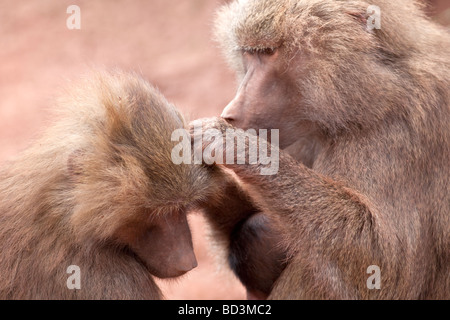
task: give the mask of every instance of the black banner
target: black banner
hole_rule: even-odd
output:
[[[4,314],[10,308],[16,318],[22,314],[47,317],[56,316],[60,319],[67,317],[85,317],[98,316],[102,317],[111,316],[129,319],[133,316],[137,316],[141,319],[217,319],[234,319],[238,318],[259,319],[289,319],[334,318],[339,317],[363,319],[378,317],[382,318],[398,314],[403,319],[424,311],[429,316],[433,313],[439,314],[440,310],[444,311],[444,306],[448,306],[447,301],[436,302],[400,301],[244,301],[216,301],[204,300],[186,301],[171,300],[167,301],[1,301],[0,305]]]

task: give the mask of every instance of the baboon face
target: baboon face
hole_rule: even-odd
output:
[[[268,129],[280,129],[280,135],[281,147],[286,147],[294,142],[297,136],[290,134],[296,128],[302,128],[301,121],[294,115],[299,106],[301,97],[298,93],[295,80],[300,76],[301,72],[300,68],[289,69],[286,57],[287,53],[281,48],[271,49],[267,49],[242,51],[242,63],[244,75],[234,99],[224,109],[221,116],[237,127],[244,129],[257,129],[261,128]],[[290,60],[299,58],[293,56]]]
[[[250,128],[279,129],[281,148],[285,148],[302,136],[310,137],[321,131],[332,135],[349,128],[359,130],[360,126],[371,127],[377,121],[390,116],[392,102],[389,97],[396,94],[395,87],[405,79],[392,70],[392,66],[408,54],[406,41],[411,35],[410,29],[401,24],[378,30],[368,30],[367,23],[369,17],[367,3],[360,1],[326,1],[251,0],[231,2],[219,11],[215,33],[229,63],[237,73],[240,83],[236,96],[223,112],[222,116],[236,126],[245,129]],[[395,12],[399,2],[377,1],[383,12]],[[412,3],[405,1],[403,5],[414,11]],[[401,105],[395,110],[403,110]],[[360,105],[365,105],[363,113]],[[377,79],[376,84],[371,81]]]
[[[180,276],[196,267],[197,263],[193,248],[192,240],[189,225],[188,225],[186,213],[180,210],[169,213],[166,213],[162,216],[152,219],[141,235],[131,245],[132,250],[145,262],[150,272],[155,276],[161,278],[168,278]],[[150,218],[154,215],[152,212],[147,212]]]

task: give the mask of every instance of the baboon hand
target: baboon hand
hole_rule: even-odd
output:
[[[226,145],[225,136],[227,129],[234,129],[234,127],[222,118],[218,117],[213,117],[211,118],[203,118],[192,121],[189,124],[189,129],[194,152],[198,153],[199,155],[203,155],[205,151],[211,150],[222,151],[225,156],[226,150]],[[202,161],[206,164],[213,164],[206,161]]]
[[[242,166],[249,166],[256,173],[265,175],[269,174],[272,175],[278,173],[280,149],[277,147],[278,143],[272,144],[264,138],[260,138],[255,130],[251,131],[249,130],[245,131],[235,127],[222,118],[215,117],[196,120],[190,123],[190,128],[195,159],[202,159],[202,163],[212,166],[217,165],[231,169],[236,172]]]
[[[233,126],[224,119],[220,117],[212,117],[210,118],[202,118],[195,120],[191,121],[189,124],[189,130],[192,137],[195,138],[195,134],[194,129],[196,128],[200,128],[203,130],[196,130],[199,134],[204,133],[210,129],[216,129],[223,133],[223,135],[226,131],[226,129],[233,128],[235,128]]]

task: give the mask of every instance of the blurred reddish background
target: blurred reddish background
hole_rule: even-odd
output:
[[[215,10],[224,0],[210,0],[168,1],[166,0],[114,1],[23,0],[19,2],[0,0],[0,162],[11,158],[26,147],[34,137],[40,133],[51,117],[50,112],[55,95],[67,79],[75,78],[93,66],[114,67],[138,71],[153,84],[190,119],[207,116],[216,116],[234,95],[235,84],[233,74],[226,66],[212,39],[211,33]],[[214,262],[214,252],[207,247],[205,222],[197,215],[192,215],[190,220],[199,267],[178,280],[160,282],[167,299],[244,299],[245,295],[243,288],[226,267]],[[450,25],[450,0],[435,0],[436,9],[430,10],[437,20],[446,25]],[[81,30],[67,30],[66,21],[70,14],[66,14],[67,6],[77,4],[81,10]]]

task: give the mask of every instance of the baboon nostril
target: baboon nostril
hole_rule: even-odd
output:
[[[230,123],[235,121],[235,118],[234,106],[233,102],[230,102],[224,109],[221,114],[221,118],[222,118],[228,122],[230,122]]]
[[[222,117],[224,120],[230,123],[234,122],[235,121],[234,118],[230,117]]]

